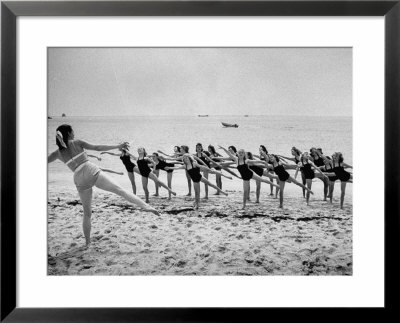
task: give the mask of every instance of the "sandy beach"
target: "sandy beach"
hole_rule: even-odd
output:
[[[169,201],[162,190],[161,197],[151,197],[151,204],[161,212],[161,217],[138,210],[117,196],[99,191],[94,194],[92,205],[92,244],[85,250],[82,226],[83,211],[77,194],[70,191],[58,192],[50,191],[48,202],[48,275],[352,275],[352,198],[346,199],[344,210],[339,209],[339,196],[335,196],[333,205],[316,198],[308,207],[300,192],[285,199],[283,209],[279,209],[277,200],[263,192],[260,204],[254,203],[254,192],[246,210],[241,210],[242,192],[238,190],[228,190],[229,196],[215,196],[211,190],[209,200],[202,200],[198,212],[192,208],[194,197],[178,196]]]

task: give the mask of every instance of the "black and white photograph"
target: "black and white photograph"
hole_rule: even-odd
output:
[[[129,275],[176,276],[353,276],[353,180],[352,47],[48,47],[47,52],[47,140],[48,158],[47,274],[54,276],[76,275],[111,276]]]

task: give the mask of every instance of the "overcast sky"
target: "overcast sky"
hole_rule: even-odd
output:
[[[352,48],[50,48],[48,57],[49,115],[88,116],[133,115],[196,115],[200,114],[219,115],[291,115],[352,116]]]

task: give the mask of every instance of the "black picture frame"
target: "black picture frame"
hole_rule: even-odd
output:
[[[240,320],[251,321],[258,315],[267,319],[265,311],[274,311],[279,315],[289,309],[221,308],[80,308],[16,308],[17,291],[16,286],[16,243],[17,239],[16,222],[16,196],[17,192],[16,171],[17,158],[16,151],[17,126],[16,121],[16,19],[20,16],[384,16],[385,22],[385,168],[384,174],[385,188],[385,308],[363,309],[368,317],[383,320],[383,316],[396,310],[396,298],[392,291],[399,285],[398,267],[394,263],[398,257],[399,233],[399,167],[400,73],[400,1],[333,1],[325,0],[303,1],[276,1],[270,0],[248,1],[165,1],[75,1],[66,2],[52,1],[2,1],[1,6],[1,283],[1,322],[86,322],[90,321],[103,322],[149,322],[172,321],[177,322],[198,321],[235,321]],[[325,309],[331,318],[336,315],[340,319],[346,319],[334,309]],[[312,309],[290,309],[294,311],[309,311]],[[345,309],[349,312],[362,309]],[[314,320],[320,316],[313,313]],[[380,169],[375,169],[379,177]]]

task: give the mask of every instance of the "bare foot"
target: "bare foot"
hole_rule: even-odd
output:
[[[221,193],[217,192],[213,195],[221,195],[219,194]]]
[[[283,208],[283,205],[281,204],[280,203],[279,208]]]
[[[228,193],[224,192],[221,193],[224,194],[226,196],[228,196]]]
[[[202,199],[207,200],[208,200],[208,196],[206,196]]]
[[[191,196],[191,193],[187,193],[189,194],[186,194],[186,196]]]
[[[259,200],[256,200],[255,203],[260,203]]]
[[[160,196],[158,195],[160,194],[156,193],[151,196]]]
[[[152,213],[158,216],[160,216],[160,213],[155,209],[151,208],[147,210],[147,211]]]
[[[171,194],[175,196],[176,196],[176,192],[172,191],[171,190]],[[188,194],[187,196],[189,196]]]

